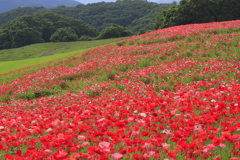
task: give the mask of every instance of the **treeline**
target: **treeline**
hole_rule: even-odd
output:
[[[152,26],[156,29],[166,28],[167,27],[187,24],[200,23],[216,22],[221,21],[235,20],[240,19],[240,4],[239,0],[181,0],[179,4],[179,5],[172,6],[168,9],[160,12],[157,16],[155,24]]]
[[[162,4],[152,3],[140,0],[133,0],[135,1],[129,0],[120,1],[108,3],[103,2],[84,5],[77,5],[76,7],[72,7],[60,6],[56,8],[51,9],[47,9],[43,7],[37,7],[33,8],[27,7],[19,8],[6,12],[0,14],[0,26],[7,23],[7,22],[16,18],[20,16],[26,15],[41,14],[48,12],[50,12],[75,18],[81,20],[85,23],[94,26],[99,32],[106,28],[114,23],[128,28],[135,34],[139,33],[139,29],[150,30],[152,29],[150,24],[154,22],[156,16],[160,11],[168,8],[174,4]]]
[[[28,16],[30,15],[23,16],[11,21],[5,25],[0,29],[0,49],[13,48],[36,43],[49,42],[58,42],[75,41],[82,37],[96,37],[98,34],[97,30],[92,26],[84,23],[80,20],[75,19],[70,17],[59,15],[52,13],[46,13],[44,14],[36,15]]]
[[[9,22],[0,29],[0,49],[4,49],[13,48],[19,47],[31,44],[47,42],[59,42],[82,41],[87,41],[95,39],[102,39],[120,37],[128,36],[132,35],[132,32],[128,30],[124,27],[116,24],[112,24],[112,25],[103,30],[99,33],[96,28],[88,24],[83,23],[81,20],[74,19],[74,18],[56,14],[48,12],[43,14],[33,15],[27,15],[19,17]]]

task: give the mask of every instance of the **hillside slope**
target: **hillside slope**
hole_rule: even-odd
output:
[[[1,158],[8,158],[25,157],[29,159],[112,159],[116,160],[125,159],[212,159],[219,157],[232,160],[239,156],[240,130],[240,64],[240,21],[235,21],[177,26],[156,31],[137,36],[105,46],[89,50],[82,55],[65,58],[31,71],[22,71],[20,77],[0,85],[1,104],[0,108],[1,118],[0,124],[2,141],[1,145],[2,151]]]
[[[83,22],[91,25],[95,27],[100,31],[111,25],[115,23],[122,26],[131,28],[134,33],[138,32],[139,28],[148,30],[151,29],[150,24],[154,22],[155,18],[159,11],[169,8],[173,4],[159,4],[141,1],[139,2],[126,2],[106,3],[102,2],[100,3],[96,3],[85,5],[79,5],[75,7],[70,7],[60,6],[55,8],[49,9],[41,7],[30,8],[28,7],[21,8],[17,8],[8,12],[0,13],[0,26],[4,25],[9,21],[14,19],[20,16],[25,15],[39,14],[47,12],[52,12],[58,14],[67,16],[82,20]],[[138,20],[138,23],[133,22],[134,20]]]
[[[80,40],[83,37],[96,37],[98,34],[97,30],[94,27],[84,23],[80,20],[65,16],[52,13],[45,13],[43,14],[31,15],[22,16],[15,19],[7,23],[7,24],[0,28],[0,50],[3,49],[16,48],[32,44],[48,42],[68,42]]]
[[[0,66],[1,70],[0,71],[0,75],[2,74],[6,74],[12,79],[13,76],[18,76],[14,70],[21,69],[17,71],[17,72],[21,72],[20,70],[22,70],[26,71],[26,68],[24,70],[24,66],[25,67],[30,68],[36,68],[31,66],[39,64],[45,62],[46,62],[63,57],[76,53],[81,53],[86,50],[92,48],[94,48],[121,40],[122,38],[115,38],[113,39],[109,39],[90,41],[65,42],[55,43],[47,43],[35,44],[19,48],[2,50],[0,52],[0,61],[1,59]],[[4,80],[0,78],[0,82],[2,81],[6,81],[6,76]],[[12,75],[7,72],[13,71],[13,75]],[[47,54],[49,56],[45,57],[44,56],[42,56]]]

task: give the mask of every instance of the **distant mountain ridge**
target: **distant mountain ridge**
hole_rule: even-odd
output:
[[[25,15],[44,14],[42,13],[51,12],[57,14],[63,15],[77,19],[81,20],[85,23],[94,26],[99,32],[106,28],[114,23],[124,27],[126,27],[130,30],[136,35],[140,29],[151,30],[151,25],[154,21],[156,16],[160,11],[168,8],[174,4],[160,4],[143,1],[132,1],[128,2],[122,1],[117,2],[108,3],[102,2],[98,3],[94,3],[86,5],[77,5],[76,7],[72,7],[60,6],[55,8],[47,9],[43,7],[20,7],[0,14],[0,27],[12,20],[18,17]]]
[[[180,2],[180,0],[156,0],[156,3],[171,3],[175,1],[176,2]]]
[[[0,3],[0,13],[11,10],[15,8],[22,7],[40,7],[42,6],[46,8],[54,8],[58,6],[63,5],[71,7],[73,7],[80,4],[84,4],[74,0],[1,0]]]

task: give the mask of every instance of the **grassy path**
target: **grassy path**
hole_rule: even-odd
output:
[[[40,56],[41,57],[43,57],[48,56],[57,51],[63,48],[57,48],[59,49],[55,49],[48,52]]]

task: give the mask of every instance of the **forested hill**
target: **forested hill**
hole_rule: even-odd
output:
[[[96,29],[90,25],[84,23],[80,20],[74,19],[74,18],[56,14],[52,13],[43,13],[45,14],[31,15],[27,15],[19,17],[7,23],[7,24],[0,28],[0,49],[4,49],[13,48],[19,47],[31,44],[47,42],[63,42],[76,41],[83,36],[95,37],[99,34]]]
[[[155,24],[152,26],[156,29],[165,28],[173,26],[183,25],[197,23],[203,23],[216,22],[234,20],[239,20],[240,18],[240,5],[239,0],[181,0],[179,4],[177,5],[172,6],[166,10],[160,12],[157,16]]]
[[[31,8],[29,7],[19,8],[6,12],[0,14],[0,26],[7,23],[7,22],[16,18],[19,16],[26,15],[38,14],[47,12],[51,12],[83,20],[83,22],[91,25],[97,28],[98,31],[100,31],[111,25],[113,23],[126,27],[136,34],[139,29],[143,29],[147,30],[151,29],[150,24],[154,22],[156,16],[161,10],[166,9],[174,4],[161,4],[153,3],[142,1],[132,1],[128,2],[118,1],[119,2],[104,3],[106,2],[95,3],[84,5],[77,5],[76,7],[72,7],[60,6],[56,8],[48,9],[43,7],[39,7]]]
[[[83,4],[79,2],[74,0],[1,0],[0,3],[0,13],[3,12],[7,11],[20,7],[40,7],[42,6],[48,8],[53,8],[61,5],[70,6],[75,6],[81,4]]]

